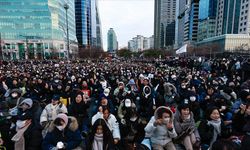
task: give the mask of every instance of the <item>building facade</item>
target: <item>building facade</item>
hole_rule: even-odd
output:
[[[246,34],[250,35],[250,1],[248,0],[242,0],[241,3],[241,8],[239,22],[239,26],[238,30],[239,34]]]
[[[216,23],[216,35],[231,34],[238,34],[239,26],[239,22],[241,6],[241,1],[239,0],[218,0],[217,6],[218,14],[217,12]]]
[[[217,4],[217,0],[200,0],[199,5],[199,14],[198,31],[198,35],[197,39],[198,41],[202,41],[204,39],[215,36],[216,34],[216,22]]]
[[[3,50],[3,58],[7,60],[24,59],[50,58],[53,57],[59,58],[63,58],[67,56],[67,36],[66,11],[63,5],[67,4],[69,7],[67,11],[68,13],[68,22],[70,50],[70,54],[76,54],[78,49],[77,43],[75,27],[75,6],[73,1],[61,1],[47,0],[49,1],[37,0],[32,2],[25,0],[0,0],[0,22],[1,46]]]
[[[187,8],[186,0],[178,0],[180,1],[176,1],[176,17],[175,21],[176,19],[175,30],[175,44],[174,48],[177,49],[183,45],[184,45],[184,31],[185,19],[184,14],[185,16],[185,12]]]
[[[196,42],[197,41],[198,31],[198,25],[199,7],[199,0],[188,0],[186,5],[188,9],[185,12],[185,17],[184,34],[184,43],[191,44]]]
[[[75,14],[76,20],[76,33],[79,44],[80,47],[85,48],[95,47],[96,48],[101,48],[102,50],[102,42],[101,25],[98,6],[98,1],[96,0],[75,0],[76,16]]]
[[[108,49],[107,47],[108,51],[109,52],[113,52],[118,50],[118,43],[116,34],[113,28],[110,28],[107,35],[108,45]]]
[[[132,38],[132,40],[128,41],[128,49],[133,52],[137,52],[149,49],[153,49],[154,47],[154,36],[149,37],[145,37],[141,35],[137,35],[136,37]]]
[[[210,38],[204,39],[204,40],[197,43],[197,46],[200,47],[204,47],[208,49],[211,48],[212,50],[211,54],[212,53],[215,53],[231,52],[250,53],[250,36],[245,34],[223,34],[225,35],[215,36]]]
[[[154,45],[155,49],[169,49],[172,45],[173,47],[175,36],[175,22],[176,4],[176,0],[155,0],[154,28]]]

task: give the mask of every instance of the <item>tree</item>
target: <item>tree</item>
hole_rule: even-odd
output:
[[[120,57],[131,58],[132,54],[133,53],[129,50],[125,48],[121,49],[117,51],[117,55]]]
[[[159,58],[159,56],[164,57],[165,56],[165,52],[163,50],[159,50],[149,49],[148,50],[144,50],[143,55],[145,58]]]

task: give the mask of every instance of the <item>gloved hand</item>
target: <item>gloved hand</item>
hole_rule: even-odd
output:
[[[121,122],[124,126],[126,124],[126,120],[125,119],[121,119]]]
[[[65,146],[64,143],[60,141],[61,142],[57,142],[56,148],[58,149],[62,149],[66,147]]]

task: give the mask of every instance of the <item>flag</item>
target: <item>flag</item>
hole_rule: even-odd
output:
[[[187,52],[187,44],[186,44],[180,48],[176,51],[176,54],[179,54]]]

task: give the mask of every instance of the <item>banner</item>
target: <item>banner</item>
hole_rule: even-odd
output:
[[[176,51],[176,54],[179,54],[187,52],[187,44],[186,44],[180,48]]]

